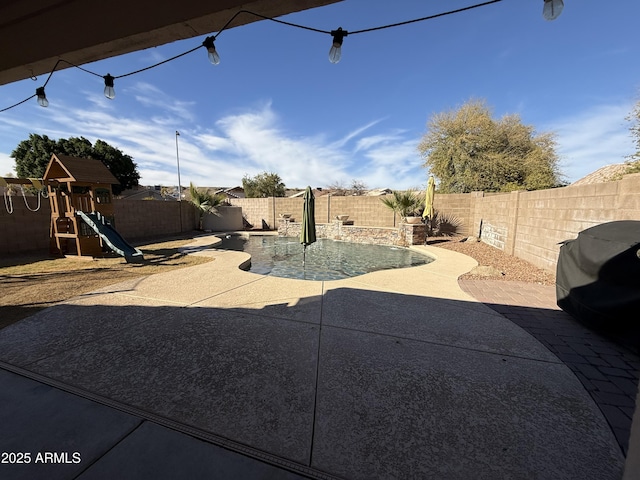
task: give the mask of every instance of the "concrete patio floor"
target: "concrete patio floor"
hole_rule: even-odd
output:
[[[605,418],[574,373],[531,334],[461,290],[456,278],[476,265],[470,257],[435,247],[417,247],[438,259],[429,265],[371,273],[346,280],[317,282],[260,276],[236,268],[249,258],[245,253],[206,249],[213,237],[203,237],[189,250],[192,254],[213,256],[215,261],[186,269],[128,281],[66,301],[0,331],[0,425],[4,425],[0,441],[2,452],[79,452],[79,463],[0,465],[0,478],[338,478],[353,479],[392,478],[476,479],[519,478],[560,479],[620,479],[625,459]]]

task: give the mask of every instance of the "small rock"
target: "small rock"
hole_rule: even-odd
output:
[[[495,277],[504,276],[505,274],[501,271],[494,267],[490,266],[477,266],[472,269],[468,274],[475,275],[485,277]]]

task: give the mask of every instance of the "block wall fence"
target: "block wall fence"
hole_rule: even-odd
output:
[[[479,236],[482,241],[544,269],[551,271],[555,270],[561,242],[576,238],[581,230],[603,223],[618,220],[640,220],[640,174],[625,175],[620,181],[527,192],[523,191],[500,194],[477,192],[466,194],[435,194],[434,204],[437,211],[457,218],[461,223],[457,233],[464,236]],[[346,214],[357,226],[388,227],[398,226],[400,220],[380,202],[380,197],[340,197],[322,196],[317,198],[315,215],[317,223],[331,223],[337,214]],[[289,213],[297,222],[301,219],[303,198],[270,198],[266,199],[233,199],[231,204],[243,207],[243,213],[249,222],[255,226],[261,225],[263,221],[270,228],[277,227],[280,214]]]
[[[479,236],[484,242],[547,270],[555,271],[560,241],[576,238],[580,231],[595,225],[616,220],[640,220],[640,174],[632,174],[614,182],[535,191],[492,194],[477,192],[466,194],[436,194],[434,203],[437,211],[457,218],[461,223],[457,233],[464,236]],[[197,214],[193,206],[187,202],[176,202],[117,200],[115,204],[116,228],[125,239],[161,237],[197,228]],[[39,212],[30,212],[20,196],[13,198],[14,212],[10,216],[0,203],[0,257],[25,251],[49,249],[49,204],[44,202]],[[328,195],[316,198],[316,223],[333,223],[336,215],[345,214],[356,226],[375,227],[397,227],[401,221],[383,205],[379,197],[333,197]],[[231,205],[242,207],[242,215],[255,228],[277,229],[281,214],[289,214],[298,222],[302,217],[303,198],[291,198],[231,199]],[[36,199],[27,197],[33,207]]]
[[[168,236],[184,232],[193,231],[197,226],[197,213],[193,205],[187,202],[168,202],[145,200],[115,200],[115,229],[127,240]],[[50,208],[48,199],[42,199],[41,208],[35,212],[28,209],[21,195],[12,197],[13,213],[9,214],[4,205],[0,203],[0,257],[33,251],[49,251],[50,239]],[[30,207],[34,208],[37,203],[36,198],[27,196]]]

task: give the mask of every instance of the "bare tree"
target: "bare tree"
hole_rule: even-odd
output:
[[[636,146],[636,152],[633,154],[627,157],[630,165],[630,171],[626,173],[635,173],[640,172],[640,99],[635,105],[633,110],[626,119],[632,123],[630,130]]]
[[[327,189],[330,190],[331,194],[335,196],[344,196],[348,195],[348,189],[345,185],[343,181],[339,180],[333,182],[327,186]]]
[[[362,180],[354,179],[353,179],[351,183],[351,192],[349,192],[353,195],[360,196],[365,194],[368,189],[367,185]]]

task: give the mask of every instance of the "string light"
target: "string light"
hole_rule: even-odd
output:
[[[39,86],[36,90],[37,101],[40,106],[44,107],[48,107],[49,103],[46,97],[45,90],[44,86],[40,87]]]
[[[564,7],[563,0],[544,0],[543,12],[543,16],[546,20],[551,21],[556,19],[561,13]]]
[[[219,55],[216,50],[214,43],[214,36],[210,36],[206,37],[202,44],[207,50],[208,54],[209,61],[214,65],[218,65],[220,63],[220,59]]]
[[[242,14],[248,14],[277,23],[314,32],[332,35],[333,41],[329,56],[330,63],[338,63],[341,58],[341,47],[345,36],[385,29],[433,19],[444,16],[458,13],[500,2],[503,0],[490,0],[477,4],[429,16],[387,25],[349,32],[340,27],[336,30],[327,31],[288,22],[245,10],[238,10],[216,35],[206,37],[201,45],[157,63],[141,69],[117,76],[108,74],[104,76],[74,64],[63,59],[59,59],[50,73],[44,85],[36,90],[36,94],[8,107],[0,109],[1,113],[24,103],[36,96],[39,105],[46,107],[49,103],[44,92],[44,88],[60,63],[64,62],[87,73],[103,78],[105,84],[104,93],[107,98],[111,99],[115,98],[114,80],[136,74],[159,66],[177,59],[203,47],[207,49],[209,61],[216,66],[220,63],[220,58],[215,48],[214,42],[219,35],[228,28],[236,17]],[[559,16],[564,5],[562,0],[544,0],[544,6],[543,15],[546,20],[553,20]],[[30,77],[34,79],[33,70]]]
[[[103,77],[105,85],[104,90],[104,94],[106,98],[110,99],[114,99],[116,95],[115,93],[114,86],[114,77],[109,74],[108,74]]]
[[[333,42],[331,48],[329,52],[329,61],[334,64],[336,64],[340,61],[341,57],[341,52],[342,48],[343,38],[348,35],[348,32],[339,27],[337,30],[330,31],[333,38]]]

